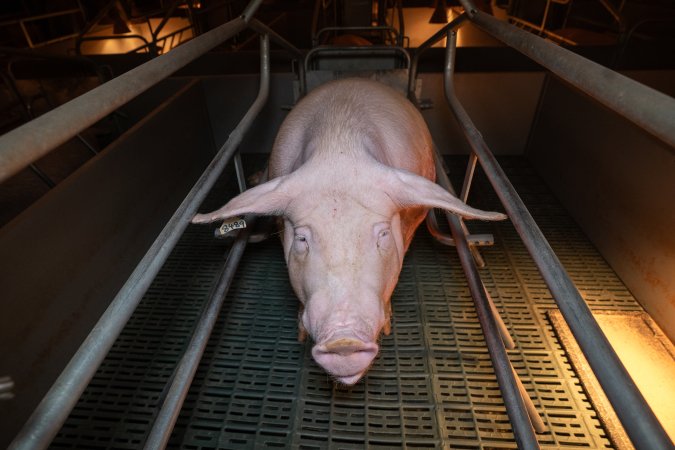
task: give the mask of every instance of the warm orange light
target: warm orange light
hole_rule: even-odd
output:
[[[143,37],[148,42],[152,43],[152,37],[150,29],[146,23],[142,24],[134,24],[132,23],[128,25],[130,32],[123,35],[129,37],[124,39],[109,39],[93,41],[85,41],[82,46],[82,54],[117,54],[130,52],[144,45],[146,43],[137,36]],[[176,31],[189,26],[189,19],[177,17],[170,19],[163,28],[159,37],[160,38],[167,36]],[[191,28],[184,31],[181,36],[175,36],[173,42],[174,46],[179,42],[183,42],[192,38],[193,36]],[[88,35],[104,37],[113,35],[112,31],[112,27],[106,27]],[[154,30],[162,20],[158,18],[156,19],[150,19],[150,26]],[[168,51],[171,47],[171,38],[167,38],[167,43],[164,47],[164,51]]]
[[[655,324],[645,321],[643,314],[626,314],[598,313],[593,315],[619,357],[648,403],[671,438],[675,442],[675,349],[665,336],[657,329]]]

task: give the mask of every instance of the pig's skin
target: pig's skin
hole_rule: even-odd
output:
[[[328,83],[314,90],[292,110],[280,128],[270,158],[270,181],[240,194],[219,210],[195,216],[193,223],[205,223],[245,214],[275,215],[283,217],[282,240],[292,286],[302,304],[299,325],[301,339],[309,332],[315,343],[312,353],[316,361],[341,383],[354,384],[366,373],[379,348],[377,342],[382,331],[388,334],[390,329],[390,298],[399,276],[404,255],[416,229],[430,207],[442,208],[469,218],[500,220],[506,218],[503,214],[480,211],[466,205],[432,182],[435,178],[431,137],[422,116],[403,95],[379,83],[363,79],[347,79]]]

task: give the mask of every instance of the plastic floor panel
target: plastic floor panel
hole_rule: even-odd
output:
[[[333,449],[436,448],[483,449],[517,448],[513,436],[475,311],[455,250],[436,243],[421,226],[408,254],[393,299],[392,334],[381,340],[381,351],[366,378],[353,388],[338,387],[311,359],[310,345],[297,343],[297,301],[289,284],[281,247],[277,239],[250,245],[245,254],[171,438],[169,447],[193,450],[255,448]],[[51,447],[55,448],[120,449],[141,448],[176,364],[189,339],[196,319],[217,277],[227,246],[213,239],[211,228],[190,226]],[[508,355],[549,430],[538,436],[542,448],[612,448],[600,422],[547,319],[546,311],[556,306],[510,222],[468,224],[474,232],[493,232],[497,244],[481,251],[488,265],[480,273],[517,345]],[[637,303],[523,158],[510,157],[499,160],[592,309],[641,310]],[[477,207],[499,209],[496,197],[480,171],[468,202]],[[202,209],[219,207],[234,188],[219,186]],[[452,157],[447,160],[453,174],[463,176],[466,158]],[[260,157],[248,158],[260,165]]]

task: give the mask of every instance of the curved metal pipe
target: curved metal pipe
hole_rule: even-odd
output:
[[[443,39],[450,30],[455,30],[461,26],[468,18],[468,14],[464,13],[454,19],[435,33],[415,49],[410,65],[408,85],[408,95],[411,99],[414,95],[414,82],[417,76],[419,59],[420,55],[431,46]]]

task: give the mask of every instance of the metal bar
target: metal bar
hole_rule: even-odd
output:
[[[445,79],[447,101],[465,134],[483,169],[540,272],[579,345],[628,434],[636,449],[672,449],[673,445],[668,436],[647,404],[592,315],[590,310],[514,188],[501,168],[477,129],[454,94],[450,75],[455,52],[448,58]]]
[[[305,71],[309,71],[310,63],[312,59],[318,54],[326,54],[339,57],[344,56],[369,57],[376,56],[401,55],[407,66],[410,67],[411,61],[408,53],[403,47],[381,46],[374,46],[370,47],[365,46],[361,47],[318,47],[314,48],[307,53],[305,60]]]
[[[399,32],[398,34],[399,40],[398,44],[399,46],[403,46],[403,38],[405,34],[404,25],[404,18],[403,13],[402,0],[396,0],[396,7],[398,11]]]
[[[230,37],[244,29],[246,22],[243,15],[182,45],[171,52],[153,59],[88,92],[18,128],[11,131],[0,137],[0,183],[69,139],[75,134],[95,123],[152,86]]]
[[[249,24],[250,28],[259,33],[269,35],[271,41],[277,43],[285,49],[300,59],[304,59],[304,53],[299,49],[292,44],[270,28],[266,25],[256,19],[252,19]]]
[[[476,6],[473,1],[474,0],[459,0],[459,3],[464,7],[465,11],[466,14],[470,17],[472,17],[478,10]]]
[[[536,433],[543,433],[547,431],[546,427],[543,421],[539,415],[531,399],[520,378],[511,364],[512,371],[522,398],[524,399],[525,406],[529,417]]]
[[[440,231],[436,217],[432,210],[430,210],[426,218],[426,225],[428,230],[434,239],[444,245],[451,246],[455,245],[454,241],[452,237]],[[466,238],[470,246],[489,246],[494,244],[494,237],[490,234],[470,234],[466,233]]]
[[[174,426],[211,334],[239,263],[244,252],[255,218],[248,215],[245,219],[248,227],[240,230],[229,252],[215,288],[205,308],[201,314],[190,342],[174,373],[171,385],[163,404],[144,445],[145,450],[165,449]]]
[[[503,42],[519,51],[547,69],[560,78],[660,139],[671,147],[675,147],[675,122],[672,115],[675,110],[675,99],[602,66],[559,46],[498,20],[491,16],[477,10],[470,20],[482,29]]]
[[[259,33],[268,35],[271,41],[281,46],[286,50],[299,59],[298,70],[300,88],[300,92],[302,93],[306,92],[306,78],[305,67],[303,63],[306,54],[270,28],[256,19],[252,19],[249,23],[250,28]]]
[[[47,185],[49,189],[50,189],[56,186],[56,183],[43,171],[36,165],[36,164],[32,163],[27,167],[29,167],[31,171]]]
[[[241,16],[247,24],[250,22],[253,16],[263,0],[251,0],[243,12]]]
[[[454,30],[461,26],[468,18],[467,14],[464,13],[454,19],[421,44],[417,48],[414,52],[410,66],[408,88],[408,94],[409,98],[414,97],[414,83],[417,76],[419,58],[422,53],[427,49],[444,38],[449,30]]]
[[[485,295],[487,300],[492,314],[495,319],[504,346],[507,350],[511,350],[515,349],[515,343],[512,338],[508,329],[494,303],[491,296],[482,282]],[[527,398],[524,395],[523,398]]]
[[[478,267],[481,268],[485,267],[485,262],[477,246],[472,244],[471,240],[468,240],[471,252],[475,262]],[[465,191],[467,188],[467,182],[470,184],[473,174],[473,170],[471,170],[471,174],[469,174],[469,169],[471,165],[471,161],[470,163],[464,180],[462,191],[460,195],[464,202],[466,202]],[[465,236],[469,236],[470,234],[465,222],[460,217],[460,223]],[[473,163],[475,169],[475,156],[472,154],[469,158],[474,160]],[[494,240],[490,234],[490,245],[494,244]],[[442,169],[445,170],[444,166]],[[466,194],[468,195],[468,191]]]
[[[475,171],[477,160],[476,154],[472,152],[469,157],[469,161],[467,167],[460,196],[459,198],[466,203],[467,201],[471,185]]]
[[[158,25],[154,32],[150,26],[150,32],[153,37],[153,44],[157,42],[159,34],[164,27],[168,22],[178,5],[182,0],[174,0],[164,12],[164,15],[161,21]]]
[[[466,203],[471,183],[472,182],[475,169],[477,163],[477,159],[474,153],[470,153],[469,161],[465,175],[461,192],[459,198]],[[485,267],[485,262],[477,247],[475,246],[470,246],[474,259],[478,267],[481,268]],[[465,235],[468,234],[468,229],[464,221],[460,220]],[[494,307],[491,302],[493,310],[497,317],[500,317]],[[512,346],[514,341],[510,340],[510,335],[509,334],[509,341]],[[505,343],[508,348],[513,348],[513,346],[509,347],[506,340]],[[452,45],[456,45],[455,41]]]
[[[322,34],[334,31],[388,31],[392,33],[398,39],[398,30],[391,26],[385,25],[383,26],[351,26],[341,27],[339,26],[325,27],[318,31],[315,37],[314,36],[313,46],[318,45]]]
[[[539,449],[539,447],[524,399],[519,389],[514,372],[502,341],[495,318],[491,312],[485,289],[481,280],[458,217],[451,213],[447,213],[452,233],[463,270],[465,274],[490,356],[518,448],[522,450]],[[439,154],[435,152],[435,158],[438,175],[438,183],[452,193],[452,187],[442,167]]]
[[[47,447],[60,428],[138,304],[209,191],[213,186],[242,140],[244,135],[266,102],[269,90],[269,60],[266,59],[261,77],[260,91],[255,101],[173,215],[90,333],[11,444],[10,449],[34,449]]]
[[[239,151],[237,151],[234,156],[234,162],[237,181],[240,192],[244,192],[247,189],[243,165]]]
[[[164,449],[167,444],[203,354],[225,298],[246,246],[255,220],[253,216],[249,216],[245,218],[248,227],[240,230],[233,245],[230,250],[216,286],[210,298],[206,307],[201,314],[190,342],[179,364],[175,370],[171,385],[146,441],[144,446],[145,450]],[[261,85],[269,82],[269,37],[262,34],[260,38],[261,66]],[[235,167],[240,191],[246,190],[245,179],[239,151],[234,154]]]

